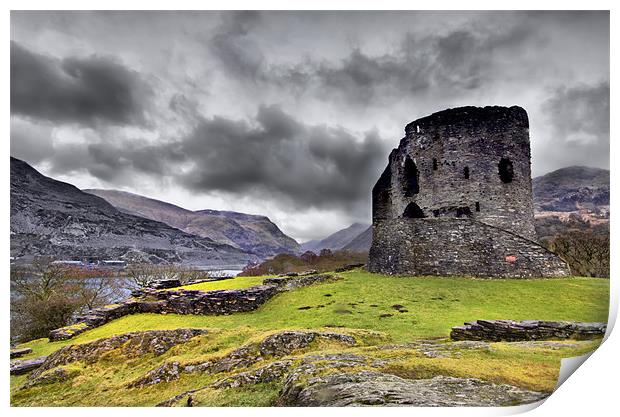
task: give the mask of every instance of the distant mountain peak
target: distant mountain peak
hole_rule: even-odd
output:
[[[302,252],[309,251],[317,252],[323,249],[337,250],[342,249],[354,239],[368,228],[371,225],[357,222],[347,227],[332,234],[321,240],[313,240],[303,243],[301,247]]]
[[[243,265],[254,257],[233,246],[215,242],[211,239],[187,233],[163,223],[121,211],[105,200],[95,195],[84,192],[72,185],[45,176],[23,161],[11,157],[11,256],[28,260],[38,256],[50,256],[60,259],[117,259],[137,253],[143,254],[145,259],[208,266],[218,266]]]
[[[98,196],[104,199],[121,211],[162,222],[186,232],[211,239],[217,242],[234,246],[262,258],[266,258],[281,253],[295,254],[299,252],[299,245],[295,240],[286,235],[266,216],[208,209],[193,211],[159,200],[121,191],[111,190],[90,189],[85,191]]]

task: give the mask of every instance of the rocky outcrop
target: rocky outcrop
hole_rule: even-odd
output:
[[[126,315],[138,313],[155,313],[164,314],[168,313],[185,314],[214,315],[253,311],[257,309],[278,293],[318,283],[330,282],[339,279],[331,275],[315,275],[300,277],[274,278],[264,280],[262,285],[242,289],[209,291],[189,290],[185,289],[173,290],[157,290],[150,288],[142,289],[132,292],[133,298],[120,303],[90,310],[87,314],[78,317],[76,324],[51,331],[49,337],[50,341],[64,340],[69,339],[83,332],[102,325],[112,320]]]
[[[336,341],[345,345],[353,346],[356,343],[354,338],[350,336],[336,333],[322,332],[321,333],[315,332],[289,331],[274,334],[268,337],[261,342],[259,349],[262,356],[275,356],[277,357],[286,355],[298,349],[304,348],[308,346],[318,338]]]
[[[149,353],[158,356],[179,344],[184,343],[196,336],[208,333],[204,329],[177,329],[175,330],[156,330],[140,332],[131,332],[87,343],[66,346],[52,353],[36,371],[31,374],[30,379],[34,379],[51,369],[74,362],[80,361],[88,363],[93,363],[97,361],[105,354],[114,350],[118,350],[119,354],[127,358],[139,357]]]
[[[286,331],[270,335],[257,344],[250,344],[239,348],[227,355],[200,363],[183,365],[165,364],[149,372],[142,377],[130,383],[129,387],[139,387],[180,378],[181,373],[189,373],[202,372],[214,374],[247,368],[263,361],[275,358],[280,358],[297,352],[301,349],[307,348],[318,339],[331,340],[347,346],[352,346],[356,344],[355,339],[348,335],[329,332],[294,331]],[[232,388],[250,384],[267,382],[282,379],[293,364],[293,360],[285,359],[278,361],[272,362],[262,367],[242,372],[231,377],[225,377],[210,385],[182,393],[162,402],[158,406],[170,406],[190,395],[199,391],[212,388],[219,389]],[[316,355],[301,360],[304,361],[318,361],[330,363],[328,356]]]
[[[19,349],[11,349],[10,352],[10,357],[11,359],[16,358],[18,358],[28,354],[32,353],[32,349],[30,348],[21,348]]]
[[[15,360],[10,363],[10,375],[20,375],[28,373],[40,367],[44,363],[47,358],[46,356],[42,356],[36,358],[24,360]]]
[[[37,375],[36,377],[30,378],[19,388],[24,389],[30,388],[34,386],[52,384],[58,382],[65,381],[74,377],[78,375],[80,371],[74,370],[68,370],[63,367],[58,367],[50,370]]]
[[[606,329],[606,323],[595,323],[561,322],[534,320],[521,321],[503,320],[478,320],[474,322],[468,322],[463,326],[453,327],[450,336],[454,340],[477,340],[498,342],[503,341],[516,341],[562,339],[572,339],[583,340],[599,338],[604,336]]]
[[[242,386],[263,383],[267,383],[278,380],[284,377],[286,373],[293,363],[293,360],[283,360],[281,361],[277,361],[256,369],[250,371],[242,372],[231,377],[221,379],[212,384],[210,388],[217,389],[237,388]]]
[[[290,406],[329,406],[333,407],[350,406],[501,406],[535,402],[546,398],[548,394],[521,389],[510,385],[495,384],[471,378],[458,378],[439,376],[429,379],[411,380],[380,372],[361,371],[353,373],[338,373],[306,379],[300,378],[294,373],[287,378],[279,400],[279,405]]]

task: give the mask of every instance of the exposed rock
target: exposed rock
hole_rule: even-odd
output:
[[[549,394],[530,391],[507,385],[498,385],[471,378],[458,378],[439,376],[429,379],[409,380],[385,373],[363,371],[355,373],[339,373],[305,379],[294,373],[290,374],[286,381],[279,399],[279,405],[290,406],[460,406],[503,406],[529,403],[545,399]]]
[[[26,389],[34,386],[41,385],[45,385],[68,380],[73,377],[79,373],[77,370],[69,371],[62,367],[57,367],[38,375],[33,378],[29,378],[19,389]]]
[[[454,340],[474,340],[499,341],[514,341],[560,339],[575,339],[580,340],[600,338],[606,333],[606,323],[559,322],[535,320],[520,321],[504,320],[478,320],[474,322],[468,322],[463,326],[453,327],[450,336]]]
[[[36,358],[24,360],[15,360],[10,363],[10,375],[20,375],[25,374],[34,370],[40,367],[44,363],[48,356],[42,356]]]
[[[491,349],[489,343],[481,341],[471,341],[465,340],[467,341],[444,342],[446,341],[437,342],[433,341],[420,341],[409,344],[408,347],[412,347],[417,350],[425,356],[431,358],[456,357],[461,357],[461,350],[477,350],[489,352]]]
[[[196,336],[207,333],[207,330],[195,329],[177,329],[175,330],[156,330],[140,332],[131,332],[103,339],[99,339],[88,343],[66,346],[52,353],[45,361],[40,368],[31,374],[30,379],[34,379],[46,371],[56,367],[78,361],[83,361],[87,363],[94,363],[103,355],[110,351],[118,349],[120,354],[128,358],[138,357],[150,353],[160,356],[174,346],[186,342]]]
[[[165,381],[167,382],[178,378],[181,373],[194,373],[201,372],[214,374],[228,372],[238,369],[246,368],[272,357],[280,357],[288,355],[299,349],[307,347],[318,338],[333,340],[349,346],[356,344],[354,337],[336,333],[318,332],[286,331],[268,336],[260,343],[243,346],[224,356],[208,360],[204,362],[188,364],[165,364],[148,372],[148,373],[129,384],[130,387],[150,385]],[[231,381],[221,384],[242,384],[251,380],[262,380],[277,372],[284,371],[284,365],[290,363],[287,361],[280,361],[273,369],[268,365],[262,370],[253,370],[239,377],[239,381],[235,382]]]
[[[120,303],[94,309],[77,318],[77,323],[72,325],[50,331],[49,341],[64,340],[69,339],[83,332],[102,325],[114,319],[127,315],[137,313],[152,313],[199,314],[203,315],[218,314],[229,314],[256,310],[279,292],[286,291],[318,283],[331,282],[342,278],[329,275],[310,275],[312,276],[277,278],[265,279],[261,285],[248,288],[229,290],[204,291],[183,289],[173,290],[157,290],[150,288],[141,289],[132,291],[133,297]]]
[[[32,349],[30,348],[21,348],[17,349],[11,349],[10,352],[10,358],[12,359],[21,357],[30,353],[32,353]]]
[[[261,355],[268,356],[283,356],[289,354],[294,351],[309,346],[317,337],[321,338],[334,340],[347,345],[353,345],[356,343],[354,338],[350,336],[336,333],[323,333],[311,332],[289,331],[277,333],[268,337],[262,341],[259,347]]]
[[[233,376],[219,380],[210,386],[210,388],[218,389],[229,388],[234,388],[252,384],[265,383],[271,382],[283,378],[293,362],[292,360],[283,360],[274,362],[254,370],[243,372]]]
[[[131,388],[142,387],[156,384],[162,382],[169,382],[179,378],[181,370],[179,366],[179,362],[167,362],[160,366],[150,371],[142,377],[128,384],[127,383],[127,388]]]

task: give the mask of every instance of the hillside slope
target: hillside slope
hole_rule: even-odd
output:
[[[586,210],[594,214],[603,212],[610,204],[609,170],[578,166],[572,166],[557,170],[535,178],[532,181],[535,208],[537,212],[551,211],[556,212],[575,212],[581,210]]]
[[[301,247],[302,252],[311,251],[318,253],[322,249],[338,250],[343,248],[361,233],[365,231],[370,225],[361,223],[355,223],[350,226],[334,233],[321,240],[313,240],[303,243]]]
[[[372,226],[370,226],[358,235],[341,249],[354,252],[368,252],[372,243]]]
[[[174,262],[199,265],[243,265],[253,257],[238,249],[209,239],[189,234],[162,223],[121,212],[101,198],[81,191],[73,185],[55,180],[41,174],[25,162],[11,157],[11,256],[27,259],[37,256],[51,256],[62,259],[102,258],[107,259],[121,258],[127,260],[159,262]]]
[[[189,233],[211,239],[216,242],[230,245],[264,258],[281,253],[289,253],[293,254],[299,252],[299,245],[295,240],[286,235],[272,222],[267,217],[228,211],[207,210],[191,211],[172,204],[123,191],[95,189],[88,189],[82,191],[101,197],[121,211],[164,223]]]

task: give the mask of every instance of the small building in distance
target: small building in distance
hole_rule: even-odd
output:
[[[406,126],[406,135],[389,155],[389,163],[373,189],[373,239],[367,267],[370,271],[391,274],[502,277],[544,277],[569,275],[569,268],[563,260],[537,243],[534,221],[530,163],[529,121],[525,110],[517,106],[509,107],[464,107],[442,111],[417,120]]]

